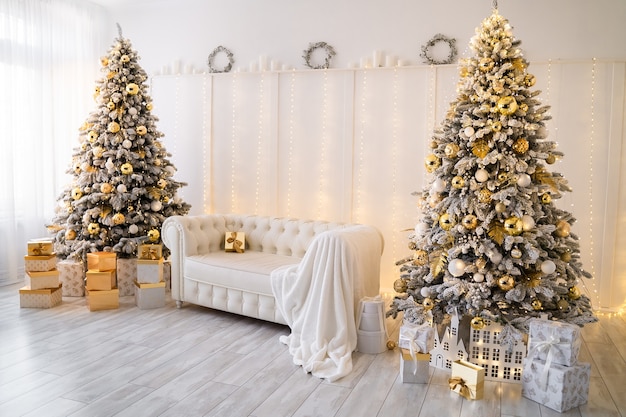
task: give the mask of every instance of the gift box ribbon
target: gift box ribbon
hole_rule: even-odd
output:
[[[400,330],[400,339],[408,341],[410,354],[413,361],[414,367],[413,375],[416,375],[417,371],[417,353],[428,353],[430,349],[428,347],[428,332],[422,331],[430,327],[428,323],[424,323],[416,327],[411,326],[411,327],[402,326]]]
[[[154,248],[144,248],[142,251],[141,258],[144,259],[157,260],[157,250]]]
[[[465,381],[460,377],[453,377],[448,380],[450,389],[454,391],[457,387],[457,386],[461,388],[460,389],[459,394],[465,398],[469,400],[471,399],[471,392],[470,388],[466,385]]]
[[[241,253],[243,252],[242,245],[242,241],[238,240],[237,237],[237,232],[231,232],[231,236],[227,240],[228,243],[232,243],[234,248],[237,253]]]
[[[528,352],[528,360],[532,360],[537,357],[543,352],[547,352],[544,366],[540,374],[539,385],[542,390],[547,388],[549,370],[555,355],[558,353],[565,355],[565,350],[569,343],[560,340],[557,328],[552,327],[547,339],[539,342]]]

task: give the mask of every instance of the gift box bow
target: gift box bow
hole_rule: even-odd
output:
[[[142,249],[141,258],[142,259],[157,260],[158,258],[158,252],[156,248],[144,248]]]
[[[542,389],[547,389],[548,375],[550,367],[555,356],[559,354],[566,355],[566,350],[570,343],[566,341],[562,341],[559,335],[557,328],[551,328],[551,329],[546,339],[536,343],[532,349],[528,353],[527,360],[533,360],[539,357],[540,353],[546,352],[546,358],[539,380],[539,384]]]
[[[410,350],[419,353],[427,353],[434,348],[434,330],[427,322],[420,325],[401,325],[400,331],[399,340],[407,343]]]
[[[227,242],[233,244],[233,247],[236,253],[241,253],[243,252],[242,246],[243,242],[242,241],[237,239],[237,232],[231,232],[231,237],[227,238]]]
[[[458,393],[465,398],[469,400],[471,399],[472,395],[471,389],[461,377],[451,377],[448,381],[450,389],[454,391],[459,387]]]

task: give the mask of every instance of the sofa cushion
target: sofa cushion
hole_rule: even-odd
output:
[[[220,251],[201,255],[195,255],[186,257],[184,265],[184,276],[191,280],[209,283],[215,285],[268,295],[273,295],[271,286],[270,277],[271,272],[283,266],[297,264],[302,260],[296,257],[253,251],[248,251],[244,253],[224,252]]]

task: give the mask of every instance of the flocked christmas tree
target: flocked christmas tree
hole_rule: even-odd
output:
[[[486,318],[504,325],[504,334],[516,338],[521,334],[514,329],[526,331],[528,319],[545,314],[550,318],[580,325],[595,321],[589,298],[581,292],[579,279],[592,277],[582,267],[577,236],[572,233],[573,215],[554,205],[563,192],[571,191],[563,177],[547,168],[563,155],[556,148],[556,143],[547,139],[545,121],[550,119],[548,108],[536,100],[540,90],[533,90],[536,78],[527,72],[528,64],[507,20],[498,13],[496,5],[491,16],[484,20],[470,43],[472,57],[459,61],[460,77],[457,88],[457,95],[439,129],[435,130],[425,162],[429,177],[428,186],[419,194],[421,213],[419,221],[409,239],[412,256],[399,261],[401,275],[394,285],[397,292],[388,314],[395,316],[401,311],[409,322],[422,322],[431,314],[435,322],[442,323],[451,314],[471,317],[471,327],[481,329]]]
[[[88,251],[115,251],[121,259],[134,256],[140,243],[160,241],[160,230],[163,222],[168,216],[186,214],[191,207],[177,196],[177,189],[186,184],[174,180],[175,168],[169,160],[170,155],[159,140],[163,135],[156,128],[157,118],[151,114],[152,102],[148,94],[147,75],[138,63],[139,57],[128,39],[123,38],[120,28],[119,35],[105,57],[101,58],[103,78],[98,80],[94,96],[97,106],[81,127],[79,133],[79,147],[74,149],[72,164],[68,171],[73,177],[72,183],[60,194],[58,209],[51,228],[54,234],[56,256],[84,260]]]

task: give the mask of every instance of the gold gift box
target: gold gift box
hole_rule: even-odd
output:
[[[111,290],[116,287],[116,270],[104,271],[100,271],[88,270],[86,273],[86,290],[92,291]]]
[[[31,256],[35,256],[52,255],[53,253],[53,244],[52,240],[46,239],[42,239],[40,240],[31,240],[27,242],[27,255]]]
[[[156,260],[151,260],[137,259],[137,270],[136,281],[140,283],[158,283],[163,281],[163,266],[164,262],[163,258]]]
[[[34,290],[27,287],[23,287],[19,290],[20,300],[20,308],[50,308],[61,304],[62,300],[62,286],[59,284],[57,288],[38,289]]]
[[[476,365],[464,360],[457,360],[452,363],[452,371],[449,383],[451,389],[468,399],[475,400],[482,399],[484,392],[484,382],[485,370],[483,367]]]
[[[157,260],[162,258],[162,244],[140,244],[138,250],[138,258],[142,260]]]
[[[232,252],[243,253],[245,250],[245,232],[226,232],[225,237],[225,252]]]
[[[116,269],[116,253],[112,252],[106,252],[103,251],[99,252],[92,252],[87,254],[87,269],[100,272],[114,270]]]
[[[26,288],[31,290],[48,289],[55,289],[59,287],[59,270],[52,270],[50,271],[40,271],[42,272],[27,271],[25,276],[25,280]]]
[[[98,291],[90,290],[87,291],[87,300],[88,306],[90,311],[94,311],[115,309],[119,309],[119,292],[117,288],[109,290],[102,290]]]
[[[50,255],[34,256],[36,255],[28,255],[24,256],[25,271],[30,272],[41,272],[48,271],[52,270],[56,268],[56,256],[54,253]]]
[[[150,309],[164,307],[165,305],[165,282],[163,281],[156,283],[140,283],[135,280],[135,303],[138,308],[143,309]]]

